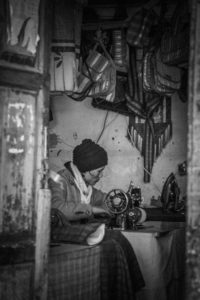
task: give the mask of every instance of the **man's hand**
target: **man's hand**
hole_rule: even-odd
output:
[[[99,215],[99,214],[103,215],[104,214],[108,216],[110,215],[108,211],[103,208],[94,206],[92,208],[92,213],[95,215]]]

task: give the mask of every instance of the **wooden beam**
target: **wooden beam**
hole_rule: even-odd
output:
[[[193,0],[192,5],[191,19],[190,42],[189,78],[189,94],[188,117],[188,172],[187,195],[187,219],[186,242],[186,300],[200,299],[200,225],[200,153],[200,0]]]
[[[3,86],[13,86],[21,88],[24,88],[28,90],[39,90],[44,83],[44,78],[42,74],[38,73],[31,72],[17,69],[13,69],[1,66],[0,69],[0,75],[1,73],[0,80],[0,85]]]

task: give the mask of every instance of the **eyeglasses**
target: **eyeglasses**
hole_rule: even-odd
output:
[[[93,177],[102,177],[103,175],[104,168],[102,168],[98,170],[89,171],[89,174]]]

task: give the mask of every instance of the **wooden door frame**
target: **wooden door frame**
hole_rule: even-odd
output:
[[[51,204],[50,197],[50,192],[47,185],[48,174],[48,165],[47,136],[49,117],[49,95],[50,77],[49,75],[51,30],[50,26],[52,13],[52,1],[44,0],[40,0],[39,19],[39,32],[40,40],[38,46],[38,53],[35,67],[31,67],[24,65],[20,65],[0,59],[0,86],[6,89],[12,89],[17,91],[25,90],[29,93],[34,92],[36,95],[36,112],[35,116],[38,120],[36,126],[35,134],[38,138],[35,138],[36,144],[35,149],[35,163],[33,200],[34,204],[33,219],[31,216],[31,221],[33,225],[33,236],[31,241],[33,245],[33,253],[26,258],[31,268],[26,272],[31,278],[29,289],[30,299],[47,300],[48,272],[48,260],[50,229],[50,208]],[[5,274],[6,278],[12,278],[11,286],[3,278],[1,289],[6,283],[8,287],[16,286],[16,290],[21,288],[16,285],[17,280],[15,272],[8,268],[5,268]],[[6,298],[9,292],[7,288],[1,290],[2,296]],[[13,260],[12,268],[15,268],[15,261]],[[14,291],[13,292],[13,297],[17,297]],[[22,258],[19,263],[23,264]],[[4,217],[0,215],[1,220]]]
[[[187,163],[188,167],[187,174],[188,172],[187,181],[187,209],[186,232],[186,273],[185,294],[187,300],[196,299],[200,299],[200,0],[193,0],[191,9],[190,34],[190,46],[189,69],[189,75],[188,86],[189,90],[188,95],[188,146]]]

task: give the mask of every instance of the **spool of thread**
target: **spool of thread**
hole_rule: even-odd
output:
[[[117,65],[123,68],[126,64],[126,47],[125,36],[123,32],[124,31],[120,29],[118,30],[113,30],[112,34],[113,46],[113,59],[117,67]]]

